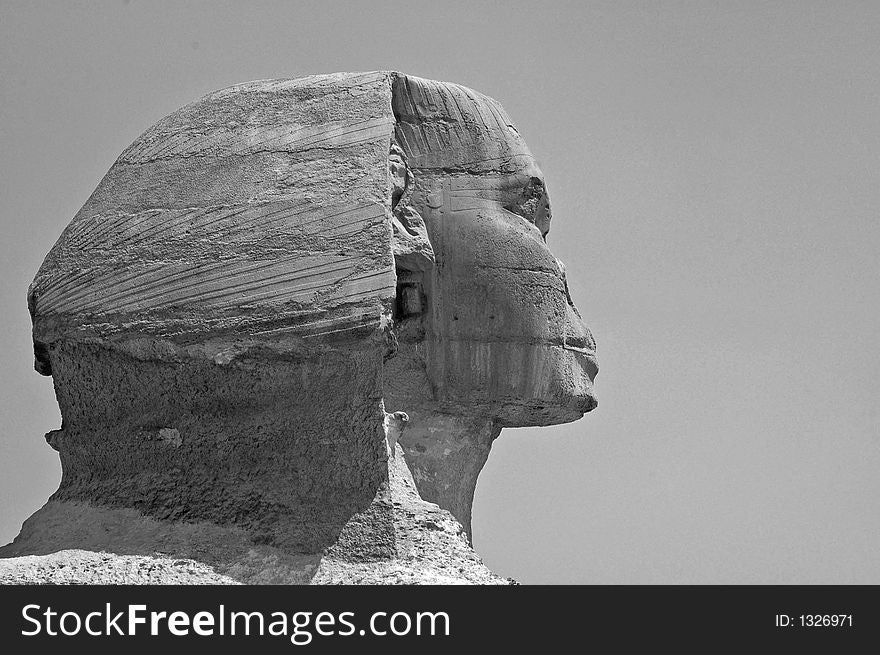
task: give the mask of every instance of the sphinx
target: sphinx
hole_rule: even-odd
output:
[[[61,458],[63,480],[46,505],[26,521],[18,538],[0,550],[0,557],[43,556],[71,549],[131,556],[194,560],[225,580],[249,583],[506,582],[486,569],[471,547],[471,509],[477,478],[502,428],[574,422],[595,407],[596,344],[569,295],[564,266],[549,250],[550,201],[543,173],[500,104],[465,87],[388,71],[249,82],[214,92],[159,121],[123,152],[51,249],[28,291],[37,372],[52,376],[63,425],[45,437]]]

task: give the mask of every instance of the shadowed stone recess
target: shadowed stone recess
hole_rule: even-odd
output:
[[[62,482],[47,504],[26,521],[17,539],[1,549],[0,581],[196,583],[506,583],[485,567],[470,546],[471,510],[477,478],[503,428],[569,422],[594,409],[595,344],[569,294],[564,267],[549,250],[550,200],[543,174],[510,119],[496,101],[464,87],[391,72],[369,72],[249,82],[212,93],[159,121],[124,151],[47,255],[29,290],[36,371],[52,376],[63,424],[45,436],[62,461]]]

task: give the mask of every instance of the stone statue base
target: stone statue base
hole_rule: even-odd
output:
[[[350,518],[336,543],[321,554],[290,554],[271,546],[255,544],[242,529],[205,523],[187,523],[156,520],[131,509],[94,506],[87,502],[52,500],[30,517],[13,543],[0,547],[0,584],[470,584],[509,584],[514,581],[494,575],[474,552],[460,523],[445,509],[420,499],[399,443],[388,461],[389,483],[382,488],[368,509]],[[362,543],[379,533],[375,523],[386,524],[393,536],[386,557],[371,556],[372,544]]]

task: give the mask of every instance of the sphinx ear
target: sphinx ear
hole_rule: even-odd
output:
[[[388,168],[391,191],[392,248],[394,257],[397,280],[394,318],[396,323],[423,315],[427,307],[427,295],[426,291],[435,262],[435,256],[423,218],[410,203],[415,183],[414,177],[406,162],[406,155],[393,141],[390,147]]]
[[[434,254],[423,219],[412,207],[407,207],[401,212],[395,211],[392,218],[393,232],[393,253],[395,262],[396,282],[396,299],[394,311],[394,318],[396,322],[423,315],[427,309],[427,289],[430,284],[430,278],[435,262]]]
[[[424,221],[418,212],[411,205],[399,210],[395,210],[392,217],[393,235],[392,247],[396,268],[411,271],[429,271],[433,269],[435,262],[435,255],[429,239]]]

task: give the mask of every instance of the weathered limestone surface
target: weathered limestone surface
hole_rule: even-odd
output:
[[[0,580],[15,580],[22,566],[45,572],[45,582],[108,582],[91,576],[98,551],[119,556],[119,581],[162,582],[161,571],[192,571],[192,582],[224,580],[253,583],[499,583],[468,546],[475,481],[501,428],[573,421],[594,408],[595,344],[569,296],[564,269],[545,244],[552,217],[543,174],[500,104],[464,87],[386,71],[252,82],[215,92],[161,120],[125,150],[52,248],[29,290],[37,371],[53,377],[63,422],[45,438],[61,457],[63,476],[59,489],[1,552]],[[58,556],[76,564],[60,577],[51,571]]]
[[[39,556],[32,555],[0,560],[0,584],[180,584],[233,585],[239,583],[231,578],[217,574],[208,565],[192,560],[167,558],[160,556],[135,556],[79,550],[62,550],[49,555]]]

